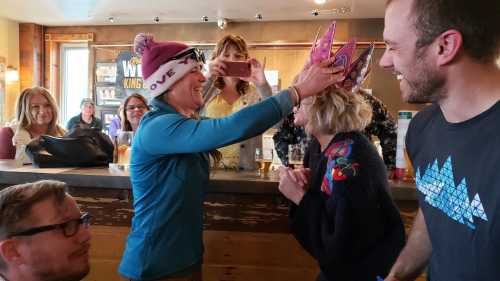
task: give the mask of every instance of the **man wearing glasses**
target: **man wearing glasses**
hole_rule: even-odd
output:
[[[90,268],[89,261],[90,233],[88,228],[91,217],[88,213],[81,213],[74,199],[66,191],[66,183],[55,181],[45,180],[36,182],[8,187],[0,191],[0,281],[47,281],[51,280],[64,281],[75,281],[83,279],[88,273]]]

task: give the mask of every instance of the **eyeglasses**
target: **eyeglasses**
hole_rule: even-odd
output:
[[[192,59],[198,62],[201,62],[205,64],[205,57],[203,53],[199,49],[195,48],[189,48],[189,49],[178,54],[171,58],[171,60],[174,60],[183,58],[187,56]]]
[[[78,231],[81,224],[82,224],[86,227],[88,227],[93,216],[86,212],[81,214],[81,217],[77,219],[73,219],[63,223],[36,227],[9,234],[8,237],[21,236],[30,236],[39,233],[56,229],[61,229],[65,237],[71,237],[75,235]]]
[[[147,107],[144,105],[140,105],[140,104],[138,105],[127,105],[126,107],[126,111],[132,111],[136,109],[143,110],[145,110]]]

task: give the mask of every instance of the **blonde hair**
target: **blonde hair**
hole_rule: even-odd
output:
[[[212,55],[211,59],[213,60],[222,54],[229,46],[233,46],[236,50],[244,55],[247,60],[249,55],[247,44],[243,38],[239,36],[230,35],[226,35],[218,41]],[[249,83],[247,81],[239,80],[236,86],[236,90],[240,95],[244,95],[248,91],[249,87]],[[224,83],[223,77],[219,77],[215,80],[214,85],[215,87],[222,90],[225,86],[225,81]]]
[[[352,131],[362,131],[371,122],[372,114],[372,108],[360,94],[351,92],[331,86],[324,90],[321,94],[314,98],[314,101],[307,113],[308,119],[305,129],[310,134],[334,134]]]
[[[27,88],[22,91],[17,101],[16,112],[16,116],[19,127],[23,128],[28,130],[34,122],[33,116],[30,112],[30,106],[31,97],[36,93],[40,94],[47,99],[51,108],[52,112],[52,119],[48,126],[48,130],[47,134],[55,136],[63,136],[66,131],[57,124],[58,120],[58,109],[54,99],[47,89],[40,87],[33,87],[31,88]]]

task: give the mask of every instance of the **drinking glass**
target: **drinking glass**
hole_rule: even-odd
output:
[[[289,166],[293,168],[297,168],[297,166],[302,166],[303,164],[304,153],[304,149],[303,145],[299,143],[300,144],[297,144],[289,145],[288,155],[289,161]]]
[[[263,159],[262,152],[261,148],[256,148],[255,151],[255,157],[254,155],[257,171],[257,176],[261,176],[263,167]]]
[[[133,132],[131,131],[121,131],[118,133],[116,146],[117,152],[117,163],[119,164],[123,164],[127,165],[130,164],[131,145],[133,136]]]

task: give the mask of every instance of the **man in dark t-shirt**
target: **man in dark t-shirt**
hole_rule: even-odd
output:
[[[439,106],[434,105],[419,113],[411,123],[406,140],[408,153],[416,172],[415,176],[421,209],[425,218],[433,251],[428,270],[428,276],[433,280],[500,280],[500,224],[496,223],[498,219],[500,203],[500,177],[498,173],[500,154],[498,147],[500,143],[500,101],[490,108],[476,116],[463,122],[453,123],[447,122]]]
[[[385,17],[384,39],[387,44],[386,51],[380,61],[381,66],[395,74],[398,80],[403,100],[410,102],[433,102],[431,106],[417,114],[410,124],[406,138],[407,151],[414,168],[420,207],[406,245],[385,281],[415,280],[427,266],[429,281],[491,281],[500,280],[500,175],[499,171],[500,155],[500,70],[495,61],[499,56],[500,40],[499,18],[500,12],[500,0],[471,1],[465,0],[389,0],[386,8]]]

